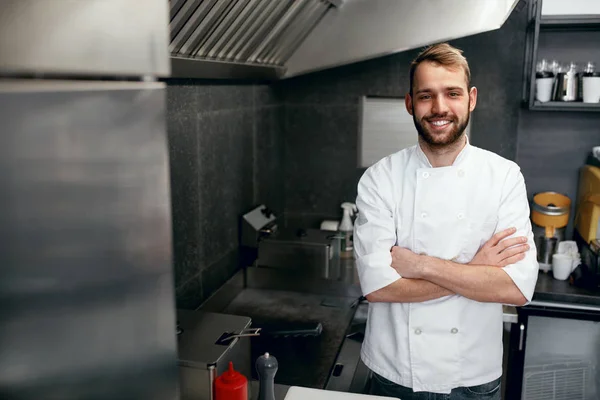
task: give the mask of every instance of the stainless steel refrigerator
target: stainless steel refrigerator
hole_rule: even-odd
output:
[[[3,0],[0,8],[0,399],[174,399],[178,397],[175,307],[172,271],[171,218],[167,141],[165,122],[165,85],[157,79],[169,75],[168,42],[168,2],[160,0],[131,0],[112,1],[98,0]]]

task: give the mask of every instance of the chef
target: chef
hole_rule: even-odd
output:
[[[410,69],[410,90],[405,99],[406,109],[413,118],[418,135],[418,145],[402,150],[379,161],[365,172],[358,185],[357,207],[359,211],[354,234],[355,253],[362,291],[369,302],[367,329],[361,352],[362,361],[373,371],[372,394],[408,399],[499,399],[502,370],[502,304],[521,306],[531,301],[537,277],[538,267],[529,214],[529,207],[524,179],[517,164],[488,151],[470,145],[464,132],[477,100],[477,89],[470,86],[470,69],[461,51],[445,43],[428,47],[413,62]],[[490,125],[488,134],[493,134],[495,128]]]

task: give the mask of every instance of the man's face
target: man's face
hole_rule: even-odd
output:
[[[441,148],[456,142],[462,135],[469,121],[470,113],[475,107],[477,96],[477,88],[468,89],[464,70],[460,68],[450,68],[429,62],[422,62],[416,69],[413,82],[412,95],[407,94],[405,100],[407,110],[412,116],[417,130],[421,138],[432,147]]]

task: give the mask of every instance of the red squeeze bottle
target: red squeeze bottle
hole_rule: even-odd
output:
[[[247,378],[242,374],[233,369],[233,363],[229,361],[229,369],[215,379],[215,400],[248,400],[248,385]]]

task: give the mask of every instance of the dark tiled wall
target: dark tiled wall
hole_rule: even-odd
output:
[[[195,308],[234,273],[239,265],[238,242],[238,228],[241,215],[259,203],[266,202],[277,212],[283,212],[282,173],[280,143],[281,131],[279,122],[281,108],[270,87],[263,85],[217,85],[199,81],[168,80],[167,127],[169,139],[172,195],[174,258],[177,307]]]
[[[519,140],[517,160],[523,171],[530,197],[535,193],[543,191],[555,191],[565,194],[571,198],[573,207],[576,200],[579,172],[580,167],[585,164],[587,156],[591,151],[592,147],[600,145],[600,116],[596,113],[574,112],[541,112],[522,110],[519,127]],[[567,235],[571,236],[572,224],[575,208],[571,208],[571,222],[567,230]]]
[[[419,49],[282,81],[275,86],[284,103],[285,153],[285,214],[288,225],[316,226],[324,218],[340,219],[341,215],[339,204],[344,201],[355,201],[357,182],[364,170],[357,168],[357,147],[360,96],[386,96],[403,97],[408,90],[410,61],[418,54]],[[517,7],[503,27],[498,30],[450,42],[463,50],[470,63],[473,84],[479,88],[479,100],[471,120],[471,140],[474,145],[488,149],[510,159],[516,158],[524,47],[524,35],[526,23],[526,10]]]

